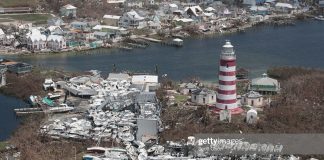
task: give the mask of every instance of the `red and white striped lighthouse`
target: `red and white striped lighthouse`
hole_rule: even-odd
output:
[[[236,110],[238,107],[236,93],[236,56],[230,41],[226,41],[225,45],[223,45],[223,49],[220,55],[219,76],[219,86],[217,92],[217,101],[216,105],[217,109],[219,109],[224,110],[222,109]]]

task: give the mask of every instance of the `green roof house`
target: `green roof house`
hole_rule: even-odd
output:
[[[68,4],[64,6],[62,7],[61,7],[60,11],[60,15],[63,17],[74,17],[75,19],[76,15],[77,7],[74,6],[70,4]]]
[[[279,92],[280,90],[280,84],[276,79],[270,78],[268,77],[266,73],[262,74],[262,76],[254,79],[253,78],[249,86],[249,90],[252,91],[256,91],[262,94],[275,94]]]

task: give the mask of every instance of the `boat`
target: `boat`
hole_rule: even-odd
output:
[[[120,46],[117,48],[125,50],[132,50],[133,48],[132,47],[124,46]]]
[[[127,151],[125,149],[117,148],[113,148],[95,147],[89,147],[91,148],[87,148],[87,154],[83,156],[83,160],[97,160],[101,159],[118,160],[127,160],[129,159],[127,155]]]
[[[62,103],[59,107],[51,107],[49,110],[49,112],[54,113],[63,113],[68,112],[74,110],[74,108],[73,107],[69,107],[67,104]]]
[[[172,42],[175,46],[180,47],[184,46],[183,45],[183,40],[179,38],[176,38],[172,40]]]
[[[61,94],[49,93],[48,94],[48,98],[52,100],[57,99],[61,97]]]
[[[52,89],[51,88],[55,90],[56,89],[56,85],[54,81],[50,78],[47,79],[46,78],[43,84],[43,88],[46,92],[48,89]]]
[[[321,15],[314,17],[315,20],[324,21],[324,17]]]
[[[28,100],[29,103],[33,106],[37,105],[38,101],[38,97],[33,95],[30,95],[29,99]]]

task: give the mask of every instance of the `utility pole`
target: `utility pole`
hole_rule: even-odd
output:
[[[158,65],[156,63],[155,68],[155,73],[157,76],[159,72],[158,71]]]
[[[76,153],[76,148],[77,147],[73,146],[74,151],[75,155],[74,154],[74,159],[77,160]]]

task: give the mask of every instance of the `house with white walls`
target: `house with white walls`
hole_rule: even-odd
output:
[[[66,49],[66,40],[63,36],[57,35],[49,35],[47,39],[47,48],[52,50],[57,51],[64,49]]]
[[[141,17],[135,10],[131,10],[131,11],[124,13],[122,17],[120,18],[119,22],[119,26],[125,28],[135,28],[140,29],[146,27],[147,25],[144,17]]]
[[[35,28],[31,29],[29,33],[26,34],[27,49],[32,51],[45,49],[46,47],[46,35],[43,35],[39,29]]]

